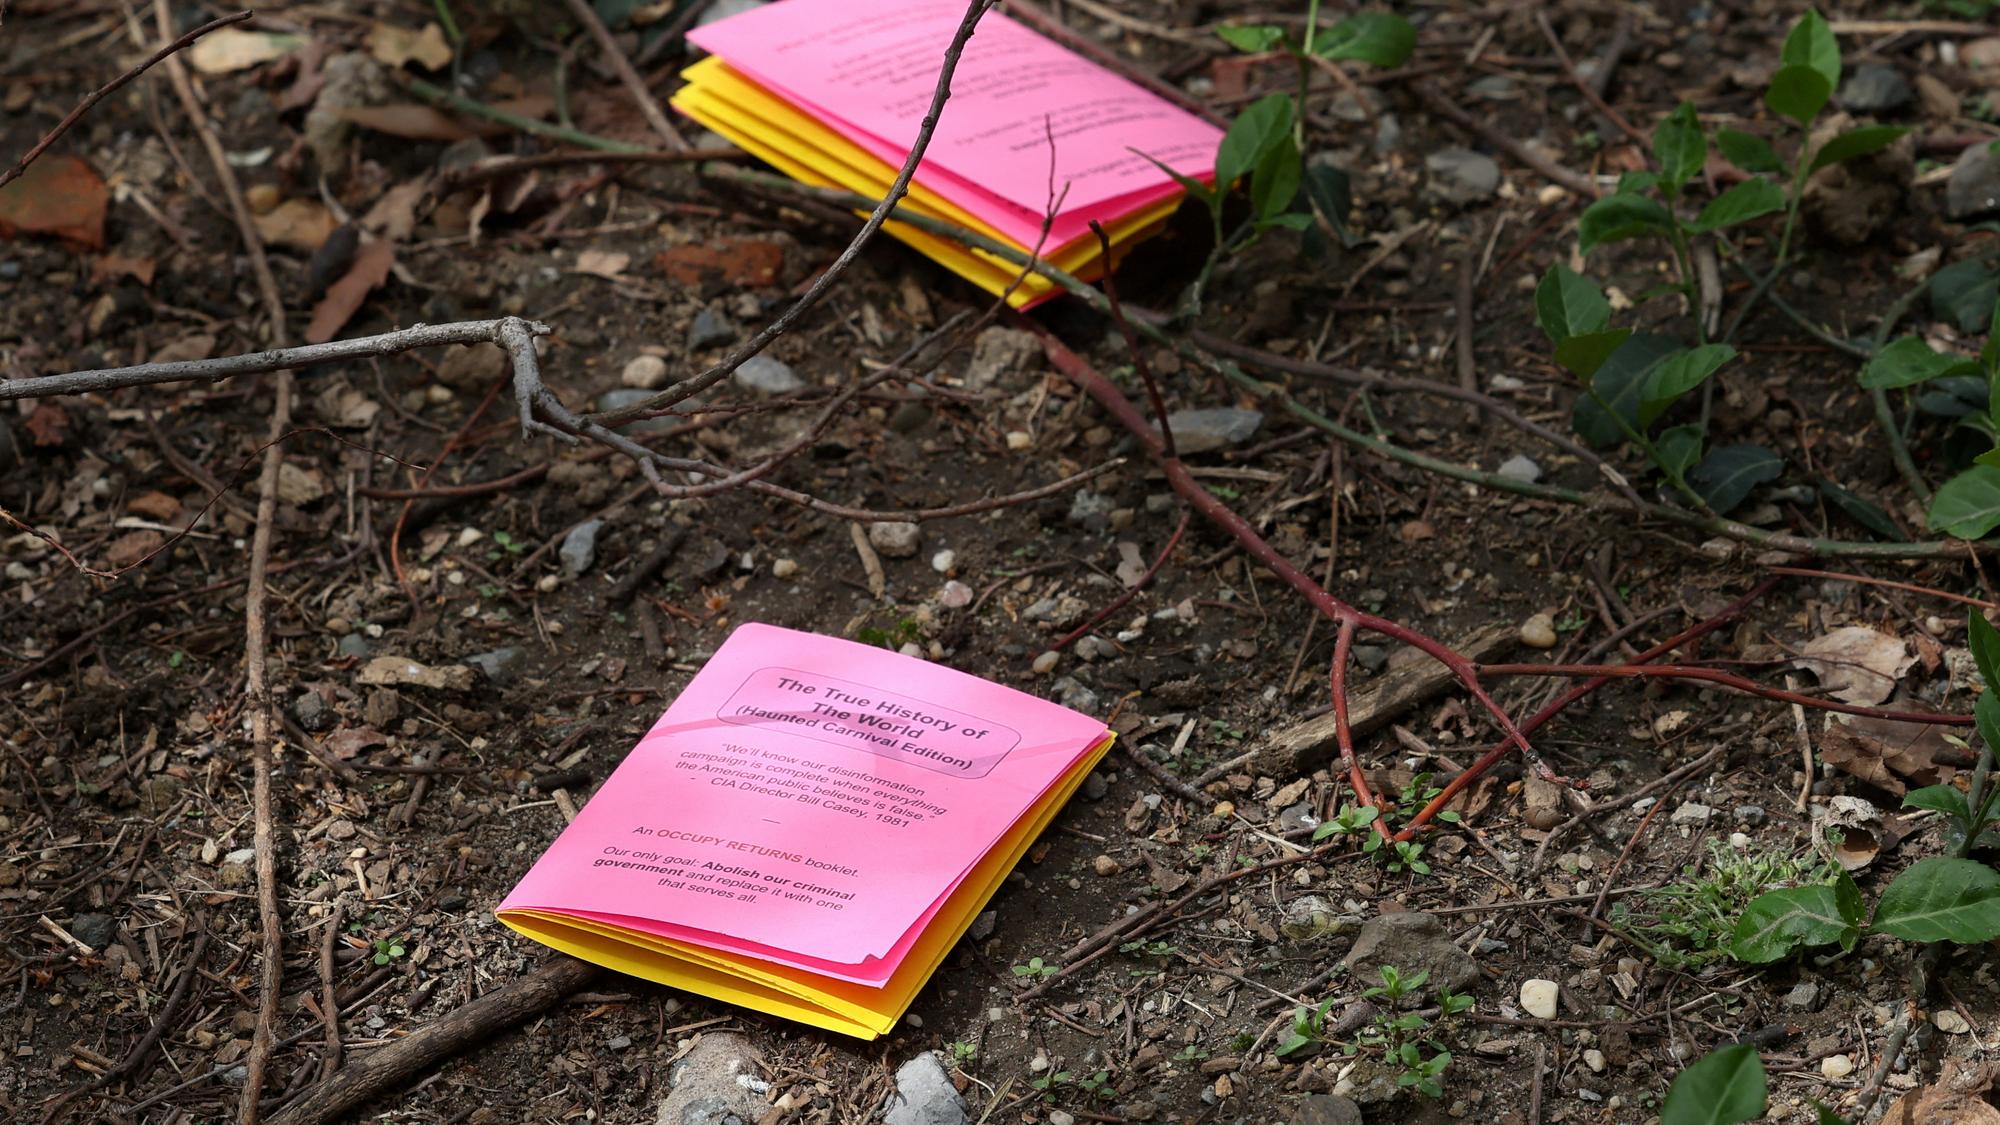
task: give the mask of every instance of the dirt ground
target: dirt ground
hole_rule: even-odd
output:
[[[866,396],[773,479],[847,505],[918,508],[1016,492],[1125,456],[1082,491],[925,525],[913,556],[885,558],[878,597],[845,522],[747,493],[663,502],[625,459],[521,436],[497,351],[429,350],[302,373],[273,550],[271,678],[287,718],[275,810],[286,969],[269,1106],[320,1078],[322,976],[338,996],[349,1063],[516,979],[546,953],[497,924],[491,909],[735,624],[754,620],[897,646],[1110,719],[1123,745],[1054,825],[889,1038],[862,1044],[621,977],[430,1070],[363,1116],[409,1122],[648,1122],[692,1036],[737,1029],[767,1053],[772,1121],[876,1121],[903,1059],[939,1049],[979,1121],[1334,1122],[1336,1090],[1372,1121],[1622,1122],[1654,1119],[1671,1077],[1707,1049],[1752,1036],[1773,1076],[1772,1120],[1803,1121],[1861,1087],[1907,990],[1910,947],[1891,939],[1760,969],[1628,941],[1654,888],[1752,856],[1811,867],[1816,807],[1853,795],[1893,811],[1895,793],[1833,768],[1807,783],[1792,708],[1669,683],[1611,686],[1538,737],[1553,766],[1611,802],[1701,759],[1691,776],[1562,830],[1511,762],[1427,846],[1428,876],[1360,857],[1291,864],[1201,899],[1024,1004],[1030,966],[1208,875],[1289,855],[1350,795],[1319,753],[1279,771],[1258,751],[1325,709],[1332,630],[1224,536],[1197,519],[1153,584],[1046,674],[1033,661],[1166,544],[1180,507],[1141,451],[1005,322],[935,364],[932,390],[892,383]],[[212,1121],[232,1118],[256,1006],[258,948],[243,657],[243,590],[270,379],[28,401],[0,415],[0,505],[106,569],[167,549],[113,581],[87,577],[30,534],[0,537],[0,1116],[25,1121],[128,1055],[185,974],[189,991],[146,1064],[57,1108],[71,1120]],[[296,336],[342,265],[314,252],[331,220],[401,209],[394,273],[353,312],[342,333],[513,314],[552,324],[545,374],[571,407],[594,405],[654,356],[676,377],[716,358],[727,338],[689,350],[700,315],[754,332],[835,257],[852,220],[668,166],[561,167],[450,192],[435,177],[485,155],[549,151],[526,135],[417,139],[401,116],[335,139],[325,168],[309,116],[380,23],[415,29],[436,18],[431,4],[340,2],[261,9],[261,26],[303,39],[278,57],[195,78],[257,206]],[[1294,234],[1269,237],[1219,274],[1200,326],[1251,348],[1378,373],[1454,382],[1458,277],[1469,267],[1478,389],[1565,433],[1575,390],[1532,323],[1533,280],[1572,253],[1579,198],[1503,154],[1491,194],[1448,200],[1426,155],[1484,143],[1429,113],[1410,87],[1425,82],[1572,168],[1619,171],[1644,157],[1580,98],[1525,5],[1425,7],[1414,76],[1316,91],[1312,143],[1353,170],[1359,245],[1311,256]],[[1255,435],[1190,458],[1202,480],[1292,558],[1359,606],[1452,641],[1498,627],[1519,659],[1589,660],[1663,639],[1751,589],[1767,560],[1680,527],[1474,487],[1342,446],[1160,348],[1151,353],[1174,406],[1262,409]],[[257,292],[202,147],[162,74],[106,99],[53,151],[85,158],[111,198],[102,243],[22,234],[0,243],[0,369],[8,377],[261,349]],[[1776,449],[1790,468],[1739,514],[1765,528],[1861,538],[1812,482],[1836,481],[1922,534],[1847,359],[1764,306],[1713,403],[1716,434]],[[1340,967],[1365,921],[1420,910],[1438,923],[1385,960],[1456,945],[1475,1008],[1439,1021],[1443,1097],[1399,1091],[1377,1058],[1330,1044],[1277,1056],[1297,1006],[1332,999],[1330,1024],[1376,979]],[[1897,703],[1967,711],[1961,608],[1919,593],[1793,576],[1698,655],[1779,684],[1798,645],[1841,626],[1865,626],[1912,644]],[[1715,120],[1749,120],[1794,4],[1714,2],[1636,8],[1607,98],[1644,128],[1685,95]],[[771,349],[814,392],[860,378],[981,299],[901,244],[879,239],[818,310]],[[16,154],[157,39],[114,3],[15,3],[0,27],[0,153]],[[558,57],[576,128],[641,144],[655,141],[593,46],[561,23],[458,5],[466,89],[487,102],[555,92]],[[1450,402],[1291,377],[1298,400],[1440,459],[1491,469],[1526,454],[1550,483],[1601,488],[1591,467]],[[1065,20],[1130,62],[1232,112],[1230,90],[1284,89],[1286,66],[1240,68],[1204,28],[1244,7],[1152,1],[1064,8]],[[1919,185],[1889,228],[1854,248],[1816,247],[1789,298],[1854,332],[1905,288],[1897,264],[1934,246],[1956,260],[1972,237]],[[1399,711],[1363,748],[1379,785],[1402,792],[1416,771],[1455,772],[1493,740],[1492,723],[1449,691]],[[728,385],[655,443],[738,465],[800,434],[813,409]],[[1937,76],[1964,96],[1960,116],[1900,112],[1929,154],[1959,137],[2000,137],[1974,77],[1939,60],[1964,31],[1844,36],[1850,58]],[[2000,994],[1987,948],[1948,959],[1938,993],[1974,1030],[1919,1038],[1890,1092],[1932,1079],[1943,1060],[1995,1063]],[[1128,301],[1168,307],[1206,253],[1204,223],[1186,214],[1126,269]],[[1591,259],[1651,324],[1680,316],[1652,250],[1614,248]],[[1033,316],[1108,372],[1130,366],[1114,330],[1082,305],[1059,301]],[[362,684],[360,670],[379,655],[481,669],[471,688]],[[1560,3],[1546,13],[1576,58],[1599,57],[1624,8]],[[1963,563],[1823,565],[1977,595],[1983,578]],[[1868,889],[1938,845],[1933,830],[1890,816],[1891,845],[1860,876]],[[1558,1019],[1527,1017],[1518,993],[1530,977],[1563,986]],[[1497,693],[1514,715],[1535,710],[1552,681],[1511,679]],[[1361,688],[1415,654],[1364,649]],[[1538,613],[1557,634],[1546,654],[1510,639]],[[1132,752],[1205,792],[1195,803],[1132,762]],[[1853,4],[1845,15],[1894,20],[1917,6]],[[587,561],[562,547],[599,520]],[[645,69],[672,87],[672,48]]]

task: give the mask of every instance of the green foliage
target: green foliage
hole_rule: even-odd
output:
[[[406,947],[403,938],[376,939],[372,944],[372,963],[378,966],[385,966],[406,956]]]
[[[979,1046],[975,1043],[957,1039],[948,1045],[948,1049],[951,1061],[954,1066],[962,1067],[976,1060],[979,1054]]]
[[[1011,965],[1011,972],[1018,977],[1039,980],[1052,977],[1060,971],[1060,967],[1054,964],[1045,962],[1043,958],[1036,956],[1024,964]]]
[[[1315,34],[1309,49],[1310,53],[1329,60],[1352,60],[1365,62],[1384,69],[1400,66],[1408,60],[1415,47],[1416,35],[1415,28],[1399,16],[1382,12],[1364,12],[1354,14]]]
[[[2000,871],[1970,859],[1933,856],[1919,861],[1892,881],[1879,900],[1872,923],[1873,928],[1914,942],[1949,941],[1961,944],[1978,944],[2000,937]]]
[[[1661,1125],[1735,1125],[1762,1117],[1766,1109],[1768,1094],[1764,1070],[1755,1048],[1745,1043],[1716,1049],[1681,1072],[1671,1084],[1661,1114]]]
[[[1844,953],[1852,950],[1859,938],[1864,906],[1858,889],[1844,872],[1835,886],[1810,886],[1777,890],[1758,896],[1745,910],[1736,927],[1729,952],[1738,960],[1751,963],[1766,963],[1781,960],[1799,948],[1839,943]]]
[[[1443,1078],[1453,1058],[1436,1039],[1437,1028],[1422,1015],[1404,1009],[1421,1005],[1430,976],[1427,970],[1407,975],[1391,964],[1379,968],[1381,984],[1364,989],[1363,998],[1377,1001],[1379,1010],[1373,1022],[1342,1048],[1349,1055],[1380,1051],[1383,1062],[1396,1072],[1396,1085],[1436,1099],[1443,1096]],[[1291,1032],[1275,1050],[1281,1058],[1301,1053],[1327,1042],[1326,1020],[1336,997],[1328,997],[1312,1008],[1296,1008]],[[1474,1007],[1474,998],[1439,988],[1435,993],[1440,1020],[1461,1014]]]
[[[1730,957],[1742,915],[1766,888],[1831,888],[1840,877],[1838,868],[1812,855],[1795,855],[1775,850],[1737,850],[1719,841],[1710,840],[1704,863],[1685,866],[1680,878],[1662,887],[1634,895],[1613,907],[1612,920],[1622,933],[1628,934],[1665,968],[1697,967]]]

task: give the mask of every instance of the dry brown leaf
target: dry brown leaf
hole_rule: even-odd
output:
[[[624,253],[591,248],[579,252],[573,272],[592,275],[611,280],[620,280],[632,257]]]
[[[67,155],[45,156],[29,166],[20,178],[0,189],[0,238],[11,238],[20,233],[52,235],[92,250],[101,249],[109,191],[102,178],[82,159]]]
[[[270,62],[282,57],[303,44],[305,40],[300,36],[246,30],[234,27],[224,27],[206,35],[187,51],[186,57],[195,68],[205,74],[214,75],[230,73]]]
[[[368,51],[376,60],[393,69],[414,61],[427,70],[437,70],[451,63],[453,52],[439,25],[434,22],[427,23],[420,32],[391,24],[378,22],[370,30],[365,40]]]
[[[381,106],[345,107],[338,110],[341,118],[363,127],[406,139],[451,142],[464,140],[474,136],[501,136],[513,131],[510,127],[496,122],[475,119],[461,120],[426,105],[395,104]],[[547,97],[533,97],[495,103],[495,108],[527,117],[540,118],[551,110],[553,102]]]
[[[106,548],[106,559],[114,569],[123,569],[137,564],[162,546],[165,540],[163,535],[158,531],[147,529],[133,531],[114,539]]]
[[[2000,1112],[1985,1098],[1993,1090],[1997,1067],[1991,1062],[1973,1063],[1957,1058],[1946,1058],[1939,1081],[1906,1093],[1892,1105],[1881,1119],[1882,1125],[2000,1125]]]
[[[361,246],[348,273],[332,285],[316,305],[304,338],[309,343],[324,343],[333,338],[361,306],[369,293],[387,279],[395,260],[395,245],[387,241],[369,240]]]
[[[170,522],[181,513],[182,506],[178,498],[156,490],[141,494],[127,501],[126,509],[128,513],[162,523]]]
[[[62,407],[54,402],[45,401],[38,404],[23,423],[32,443],[39,447],[60,446],[66,439],[69,428],[69,419]]]
[[[206,359],[213,355],[217,341],[215,336],[208,334],[191,334],[177,339],[161,347],[149,358],[152,363],[182,362]]]
[[[253,216],[253,224],[266,243],[287,247],[306,254],[316,251],[339,224],[338,220],[323,203],[306,199],[289,199],[266,214]]]
[[[428,178],[420,177],[391,188],[383,194],[362,218],[359,224],[366,230],[388,241],[400,243],[408,240],[416,224],[416,208],[429,188]]]
[[[1949,761],[1939,762],[1941,756],[1948,758],[1963,752],[1946,739],[1945,728],[1936,725],[1896,721],[1863,716],[1843,722],[1831,722],[1818,739],[1822,761],[1896,795],[1904,795],[1910,783],[1920,787],[1945,782],[1955,771]]]
[[[363,727],[344,728],[327,736],[324,741],[325,747],[341,760],[350,760],[366,749],[387,744],[390,740],[388,736],[373,728]]]
[[[323,477],[318,470],[306,468],[285,460],[280,465],[276,486],[278,498],[285,503],[295,505],[309,504],[325,496],[328,490]]]
[[[325,387],[315,400],[316,411],[321,419],[332,426],[349,429],[365,429],[371,424],[381,409],[380,405],[363,392],[337,379]]]
[[[107,254],[98,257],[92,261],[92,281],[100,284],[107,280],[121,276],[130,276],[144,286],[150,286],[156,271],[155,259],[149,258],[136,258]]]
[[[1841,701],[1866,706],[1882,703],[1894,690],[1898,679],[1915,663],[1915,658],[1901,639],[1863,626],[1846,626],[1801,645],[1795,664],[1817,675],[1821,686]]]

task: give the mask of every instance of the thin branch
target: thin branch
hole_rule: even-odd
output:
[[[573,17],[580,22],[597,42],[606,61],[633,98],[649,125],[673,151],[688,153],[691,147],[662,111],[657,101],[588,0],[565,0]]]
[[[1477,136],[1553,182],[1586,198],[1593,199],[1602,194],[1602,190],[1589,178],[1562,166],[1513,136],[1469,113],[1426,84],[1414,83],[1411,87],[1431,111]]]
[[[642,146],[581,132],[490,106],[448,89],[408,75],[397,75],[396,80],[413,94],[458,112],[494,121],[516,130],[582,147],[611,152],[635,153],[649,151]]]
[[[1693,680],[1731,689],[1740,693],[1820,710],[1892,721],[1967,727],[1974,725],[1972,716],[1890,710],[1842,702],[1766,686],[1739,675],[1713,668],[1680,665],[1660,666],[1645,664],[1604,665],[1578,665],[1517,663],[1513,664],[1483,664],[1475,666],[1482,675],[1501,676]]]
[[[12,167],[0,175],[0,187],[4,187],[24,174],[27,168],[96,104],[163,60],[186,48],[202,37],[220,28],[250,20],[254,13],[246,10],[205,24],[175,39],[136,66],[87,96]]]
[[[451,170],[440,177],[440,193],[448,193],[513,174],[545,168],[581,165],[620,164],[677,164],[748,159],[748,154],[733,148],[708,148],[669,152],[640,151],[634,152],[558,152],[519,157],[491,159],[477,164]]]

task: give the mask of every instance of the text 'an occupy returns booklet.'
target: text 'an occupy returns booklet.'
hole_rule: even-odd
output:
[[[1112,735],[1101,721],[979,678],[881,648],[759,624],[739,626],[498,908],[501,921],[530,938],[592,962],[682,989],[846,1034],[872,1038],[890,1029],[1028,847],[1109,747]]]

